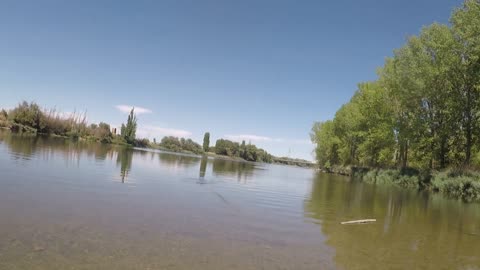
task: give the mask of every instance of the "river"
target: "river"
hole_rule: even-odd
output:
[[[241,162],[82,142],[75,142],[60,138],[19,136],[0,130],[0,269],[90,269],[297,269],[480,269],[480,205],[463,203],[434,194],[405,190],[391,186],[378,186],[352,181],[347,177],[324,174],[314,170],[295,167]],[[362,225],[339,225],[343,221],[375,217],[378,222]]]

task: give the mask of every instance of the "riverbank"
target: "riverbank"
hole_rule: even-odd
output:
[[[385,185],[394,185],[410,189],[426,190],[431,192],[440,193],[449,198],[459,199],[465,202],[480,202],[480,172],[470,170],[454,169],[453,168],[440,171],[421,171],[413,168],[397,169],[380,169],[361,167],[350,167],[337,166],[327,169],[321,169],[322,172],[349,176],[353,179],[359,180],[367,183]]]

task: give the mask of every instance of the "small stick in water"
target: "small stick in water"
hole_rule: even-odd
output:
[[[376,219],[364,219],[360,220],[355,220],[351,221],[341,222],[342,225],[349,224],[362,224],[372,222],[376,222]]]

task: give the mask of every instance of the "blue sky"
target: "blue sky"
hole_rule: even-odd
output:
[[[336,110],[352,96],[358,82],[376,79],[375,71],[394,50],[401,46],[409,35],[417,34],[422,27],[435,21],[446,23],[453,8],[460,5],[461,1],[445,0],[385,1],[296,1],[292,0],[144,1],[13,1],[0,1],[0,107],[12,108],[21,100],[33,100],[47,107],[55,107],[65,112],[87,111],[89,122],[104,121],[116,126],[126,120],[125,107],[134,106],[145,111],[139,115],[139,135],[160,138],[165,135],[183,135],[201,142],[204,131],[210,131],[214,140],[221,137],[249,140],[276,155],[288,155],[312,160],[313,145],[309,141],[309,132],[313,122],[332,118]]]

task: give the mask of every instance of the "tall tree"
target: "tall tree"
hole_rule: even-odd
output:
[[[206,153],[207,152],[209,151],[210,139],[210,134],[211,133],[207,132],[204,134],[203,143],[203,149]]]
[[[313,140],[317,145],[316,151],[318,164],[324,167],[337,164],[381,167],[397,165],[401,167],[413,167],[425,169],[440,169],[450,166],[467,165],[480,166],[480,0],[466,0],[462,6],[454,11],[450,20],[450,25],[435,24],[422,28],[420,35],[410,37],[404,46],[394,51],[393,57],[386,60],[384,66],[379,72],[377,81],[360,84],[353,97],[337,111],[333,120],[314,124],[311,135]]]
[[[456,88],[459,94],[460,108],[462,108],[462,122],[465,138],[464,151],[465,155],[464,164],[469,165],[471,161],[473,147],[479,134],[479,124],[480,82],[480,1],[476,0],[466,0],[461,8],[456,9],[450,19],[454,36],[461,48],[457,51],[460,64],[455,66],[457,79]]]
[[[128,144],[133,144],[135,140],[136,136],[137,122],[137,118],[134,112],[134,108],[132,108],[127,119],[127,121],[126,125],[122,123],[121,130],[121,135],[125,140]]]

